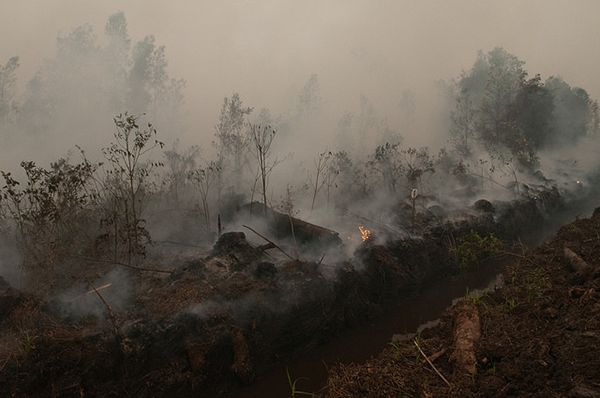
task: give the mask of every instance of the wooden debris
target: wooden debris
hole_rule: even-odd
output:
[[[443,349],[433,354],[428,357],[426,357],[426,360],[433,362],[443,355],[448,351],[446,350],[448,349],[444,348]]]
[[[111,307],[104,299],[97,289],[88,278],[87,280],[88,284],[92,287],[93,290],[97,295],[103,303],[107,309],[110,317],[113,328],[113,331],[116,339],[119,344],[120,347],[121,345],[122,339],[118,329],[116,319],[113,311]]]
[[[456,310],[457,314],[454,320],[454,330],[453,334],[454,346],[454,351],[450,357],[450,361],[454,363],[454,376],[458,375],[471,374],[474,370],[477,363],[475,352],[475,347],[481,336],[481,328],[479,314],[477,306],[469,301],[462,301],[457,305]]]
[[[258,247],[257,246],[257,250],[262,253],[263,252],[267,250],[275,247],[276,246],[272,243],[267,243],[262,245]]]
[[[574,270],[580,273],[583,273],[590,269],[590,266],[577,254],[567,247],[564,247],[564,258],[567,263],[572,266]]]
[[[287,253],[277,245],[273,242],[256,231],[252,228],[246,225],[244,225],[242,226],[250,230],[260,237],[267,241],[272,247],[276,248],[289,258],[292,260],[296,260],[294,258]]]
[[[76,300],[80,298],[95,292],[97,293],[98,291],[106,288],[111,286],[112,284],[113,283],[109,283],[97,288],[95,288],[85,293],[79,295],[70,300],[71,302]]]
[[[114,260],[102,259],[98,258],[94,258],[82,256],[77,256],[74,258],[85,260],[107,263],[123,266],[125,267],[142,271],[149,271],[163,273],[173,273],[173,270],[168,270],[153,268],[135,266]]]
[[[328,246],[341,244],[343,242],[339,237],[338,232],[305,221],[276,211],[271,208],[267,207],[267,219],[269,220],[274,233],[279,237],[292,237],[293,233],[299,244],[320,244]],[[254,202],[249,204],[242,206],[242,210],[249,211],[252,215],[252,207],[256,206],[261,208],[265,205]]]
[[[431,360],[427,357],[420,347],[417,341],[418,340],[414,340],[415,345],[418,349],[425,359],[437,374],[446,384],[449,388],[450,387],[450,383],[448,381],[439,371],[433,364]]]

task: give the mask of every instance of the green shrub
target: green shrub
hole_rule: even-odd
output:
[[[456,259],[460,268],[466,270],[475,265],[479,264],[483,259],[497,256],[501,251],[503,247],[503,242],[491,233],[483,239],[478,233],[471,230],[469,233],[457,239],[456,244],[449,249],[450,252]]]

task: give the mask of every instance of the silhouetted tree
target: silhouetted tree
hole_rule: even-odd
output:
[[[320,90],[318,78],[317,74],[313,74],[305,84],[298,98],[296,106],[296,122],[303,130],[310,131],[315,127],[315,120],[320,115],[322,108],[322,100],[320,94]]]
[[[586,135],[593,115],[593,102],[586,91],[581,88],[573,88],[560,77],[550,77],[546,82],[546,87],[553,96],[555,108],[555,135],[553,140],[553,144],[573,143],[582,137]]]
[[[417,150],[416,148],[410,148],[401,151],[403,160],[401,170],[409,185],[409,188],[413,188],[417,182],[422,186],[422,176],[427,173],[432,173],[435,171],[434,164],[434,159],[430,156],[428,147],[424,147]]]
[[[125,231],[126,240],[128,248],[127,253],[129,264],[134,259],[138,259],[145,256],[146,243],[149,239],[149,233],[142,225],[144,221],[141,217],[145,203],[143,198],[151,168],[160,164],[154,163],[142,163],[148,152],[157,147],[163,148],[164,144],[156,139],[156,130],[149,122],[146,129],[140,129],[138,122],[140,116],[135,116],[125,113],[114,118],[115,127],[114,140],[109,147],[102,149],[103,154],[108,161],[111,168],[107,172],[106,183],[114,188],[113,193],[119,207],[120,212],[114,214],[115,217],[124,217],[123,221],[116,219],[112,221],[121,229]]]
[[[183,101],[182,91],[185,81],[171,79],[168,74],[164,46],[156,47],[154,36],[148,36],[134,45],[130,55],[131,44],[127,31],[127,22],[123,13],[119,12],[110,16],[103,30],[109,40],[105,48],[98,45],[92,27],[86,24],[75,28],[66,36],[58,36],[56,56],[45,61],[27,86],[19,122],[27,130],[66,133],[76,130],[83,131],[93,130],[95,126],[101,126],[108,115],[125,108],[137,113],[148,113],[159,123],[169,123],[172,128],[179,120],[178,113]]]
[[[213,145],[217,151],[217,163],[219,166],[222,174],[224,172],[226,164],[231,161],[233,165],[232,174],[235,179],[235,188],[239,189],[242,180],[244,156],[248,146],[248,137],[243,130],[246,120],[247,115],[251,114],[254,108],[248,107],[244,107],[238,93],[234,92],[231,98],[224,98],[219,119],[219,123],[215,127],[215,136],[216,140]],[[217,182],[219,192],[223,187],[223,176],[220,175]]]
[[[485,94],[486,83],[490,69],[487,56],[483,51],[479,50],[477,56],[477,58],[470,70],[462,72],[457,84],[458,88],[458,95],[463,91],[468,92],[471,100],[475,108],[479,109]]]
[[[177,209],[180,205],[181,194],[185,192],[186,183],[191,172],[196,169],[196,165],[200,152],[200,148],[195,145],[183,150],[179,150],[179,140],[177,139],[173,144],[172,149],[163,151],[166,159],[165,164],[166,174],[163,180],[163,184],[165,188],[168,202],[172,201]]]
[[[131,109],[135,112],[146,112],[152,102],[151,87],[156,78],[157,72],[153,71],[154,65],[154,59],[161,57],[155,55],[156,49],[154,36],[146,36],[143,40],[136,43],[132,50],[132,67],[129,73],[129,97],[128,101]],[[160,68],[164,65],[157,65]],[[164,80],[164,73],[161,79]],[[161,71],[164,72],[164,67]]]
[[[360,112],[357,117],[356,121],[358,138],[358,151],[364,151],[367,139],[373,132],[378,130],[378,121],[376,113],[372,104],[365,95],[361,94],[360,97]]]
[[[15,56],[10,58],[5,65],[0,65],[0,127],[6,125],[6,123],[15,119],[15,114],[17,111],[18,105],[14,101],[14,97],[16,80],[16,71],[19,66],[19,57]]]
[[[380,177],[383,184],[387,189],[389,194],[394,195],[396,194],[399,183],[403,175],[403,161],[400,149],[400,144],[396,143],[392,144],[386,143],[383,145],[377,146],[373,155],[370,155],[367,165],[375,171]]]
[[[479,132],[481,138],[488,148],[496,146],[502,143],[506,132],[506,123],[510,121],[508,115],[510,105],[513,103],[524,80],[527,74],[523,69],[524,62],[520,61],[516,56],[510,54],[500,47],[497,47],[488,53],[487,60],[489,64],[489,71],[487,76],[484,95],[481,106]]]
[[[451,124],[450,129],[451,139],[454,149],[458,155],[466,159],[470,157],[472,153],[472,148],[476,137],[477,119],[478,112],[473,103],[467,90],[464,88],[456,99],[456,105],[455,110],[451,111]]]
[[[537,152],[543,145],[547,143],[552,134],[552,127],[554,104],[552,95],[541,82],[540,76],[536,75],[533,79],[523,80],[514,102],[509,106],[507,132],[504,143],[521,164],[529,167],[536,166],[538,162]]]
[[[593,100],[590,106],[590,121],[588,126],[588,130],[589,134],[593,135],[597,135],[600,131],[600,107],[597,100]]]
[[[212,161],[204,166],[193,170],[189,174],[189,178],[192,182],[193,186],[197,189],[201,196],[202,208],[202,214],[204,218],[206,231],[211,232],[211,221],[210,214],[209,197],[212,187],[220,173],[220,167],[216,162]]]
[[[109,77],[108,81],[109,95],[109,104],[110,110],[115,112],[126,107],[127,95],[127,77],[129,66],[129,55],[131,47],[131,41],[128,34],[126,17],[123,12],[118,12],[110,16],[105,26],[105,34],[109,37],[109,42],[104,51],[105,66]]]
[[[258,180],[261,182],[261,192],[263,199],[263,213],[266,218],[267,214],[267,189],[269,176],[273,170],[281,161],[276,158],[270,161],[271,148],[276,132],[272,127],[267,125],[263,126],[253,124],[249,126],[248,133],[250,140],[250,154],[256,159],[257,165],[257,169],[255,181],[255,187]],[[253,196],[255,189],[253,188]]]
[[[336,138],[337,146],[340,150],[347,151],[351,151],[353,147],[354,142],[352,132],[353,114],[346,111],[339,120],[337,124]]]
[[[313,176],[309,171],[309,176],[308,180],[312,188],[313,194],[311,206],[311,212],[314,208],[315,201],[318,193],[323,187],[326,183],[325,176],[329,168],[333,155],[331,151],[326,150],[313,159],[315,167],[314,180],[313,182]]]
[[[359,197],[366,196],[368,192],[368,188],[366,184],[366,173],[362,172],[352,160],[351,156],[345,151],[339,151],[333,154],[333,158],[328,173],[332,173],[336,175],[337,182],[335,186],[339,188],[338,201],[342,206]]]
[[[379,142],[383,144],[387,142],[392,143],[396,143],[400,144],[404,141],[404,137],[396,130],[389,127],[387,120],[383,120],[379,123],[380,127],[380,135]]]

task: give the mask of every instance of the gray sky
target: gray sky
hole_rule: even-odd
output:
[[[211,134],[217,120],[222,98],[238,91],[245,105],[259,109],[266,106],[276,115],[286,110],[286,99],[303,86],[312,73],[318,74],[326,109],[336,121],[344,110],[357,111],[360,93],[365,94],[373,103],[380,117],[387,117],[393,125],[403,90],[411,89],[417,93],[418,106],[426,103],[433,81],[457,77],[461,70],[472,66],[478,50],[488,51],[500,45],[523,61],[531,76],[539,72],[544,80],[551,75],[560,75],[571,85],[584,87],[594,99],[600,98],[600,85],[597,76],[600,65],[600,2],[572,0],[487,1],[477,0],[437,1],[421,0],[302,0],[215,0],[211,1],[189,0],[158,1],[140,0],[0,0],[3,4],[0,16],[0,62],[5,63],[11,56],[20,55],[19,86],[21,90],[45,58],[54,57],[57,35],[66,36],[75,27],[89,22],[100,40],[104,40],[104,26],[110,14],[120,10],[126,14],[132,44],[150,34],[154,35],[158,45],[165,45],[170,75],[188,81],[185,92],[188,126],[200,126]]]

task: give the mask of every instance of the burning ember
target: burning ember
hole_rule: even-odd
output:
[[[359,227],[361,233],[363,242],[370,238],[371,234],[370,230],[366,229],[362,226]]]

